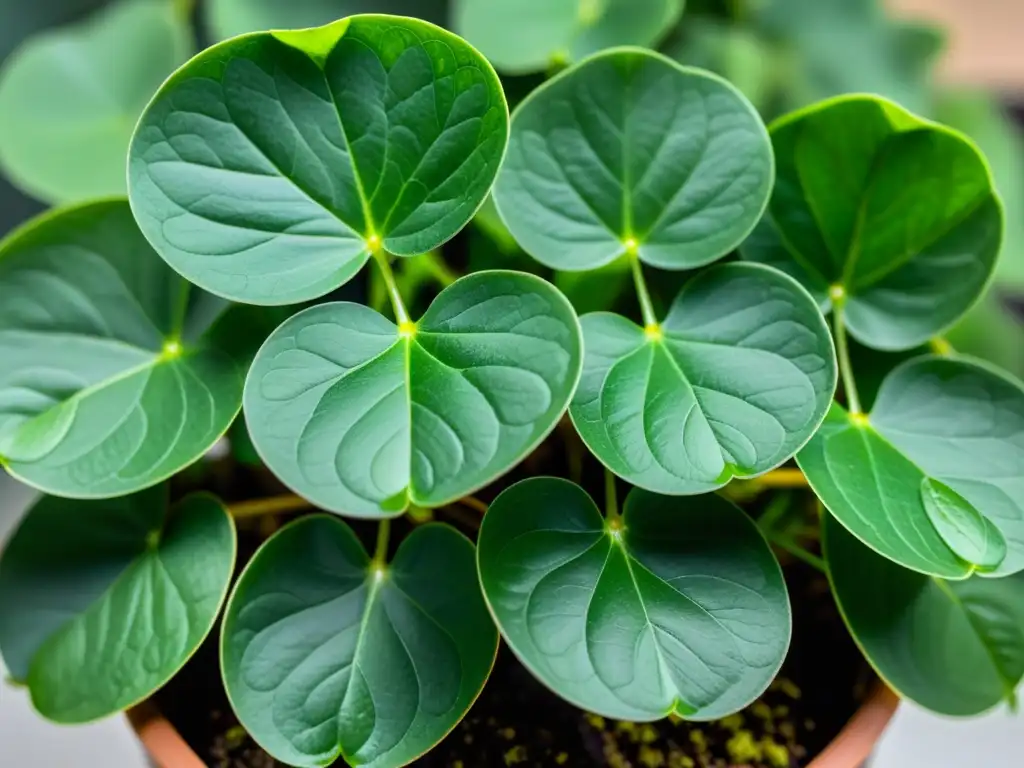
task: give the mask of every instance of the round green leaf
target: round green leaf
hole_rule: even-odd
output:
[[[570,408],[571,418],[588,447],[608,468],[631,483],[661,494],[700,494],[725,485],[733,476],[752,477],[784,463],[812,437],[828,410],[837,383],[836,360],[830,334],[812,298],[794,280],[766,266],[729,263],[706,270],[686,284],[660,327],[646,330],[623,317],[602,311],[581,318],[586,349],[583,376]]]
[[[870,416],[853,416],[834,404],[821,429],[796,458],[816,493],[842,524],[872,549],[907,568],[947,579],[963,579],[976,570],[1002,577],[1024,569],[1024,391],[1020,384],[981,364],[969,361],[925,356],[900,364],[883,382]]]
[[[147,238],[170,264],[193,282],[218,295],[248,303],[289,304],[320,297],[355,276],[377,245],[404,257],[428,252],[455,235],[472,217],[492,186],[507,143],[508,111],[499,81],[487,61],[461,39],[429,23],[407,18],[363,14],[310,30],[253,34],[227,41],[201,53],[169,79],[146,110],[131,144],[128,186],[133,209]]]
[[[832,518],[823,521],[823,544],[833,591],[850,632],[873,667],[899,695],[939,714],[958,716],[976,715],[1006,700],[1014,701],[1014,692],[1024,676],[1024,603],[1020,599],[1024,578],[1021,574],[1005,579],[970,578],[964,581],[946,581],[907,570],[867,549]]]
[[[499,211],[517,241],[537,260],[558,270],[589,270],[608,264],[629,251],[648,264],[668,269],[693,268],[715,260],[732,250],[748,235],[761,216],[769,196],[774,172],[771,146],[765,128],[753,107],[731,84],[705,71],[685,68],[660,55],[638,49],[618,49],[596,55],[547,82],[520,105],[513,116],[509,151],[493,193]]]
[[[126,200],[110,200],[50,213],[36,219],[0,243],[0,417],[0,461],[15,477],[53,494],[74,497],[119,496],[155,484],[195,461],[225,432],[240,409],[250,331],[230,324],[232,311],[220,317],[225,303],[191,288],[154,253],[137,228]]]
[[[6,62],[0,76],[0,165],[15,184],[36,197],[51,202],[72,201],[125,192],[125,156],[135,124],[149,99],[167,76],[190,56],[194,44],[186,20],[171,0],[121,0],[79,24],[48,31],[31,38]]]
[[[791,269],[812,292],[832,291],[844,295],[844,319],[852,335],[868,346],[890,351],[917,346],[952,325],[980,297],[994,269],[1002,238],[1003,212],[985,160],[975,146],[959,133],[922,119],[879,97],[853,96],[829,100],[782,118],[770,127],[778,168],[778,178],[769,208],[772,222],[792,264]]]
[[[350,303],[322,304],[297,314],[271,335],[250,369],[244,396],[246,418],[255,446],[265,462],[283,482],[324,509],[359,517],[399,516],[411,502],[421,507],[439,507],[491,482],[530,452],[556,425],[576,388],[582,365],[581,334],[576,316],[564,296],[543,279],[522,273],[494,271],[471,274],[443,290],[415,327],[398,326],[368,307]]]
[[[284,528],[262,546],[241,576],[225,615],[221,648],[225,685],[233,707],[244,727],[274,758],[295,766],[327,766],[340,756],[350,765],[389,768],[406,765],[434,746],[460,721],[483,688],[497,652],[498,637],[483,600],[474,571],[474,546],[448,525],[430,524],[417,528],[403,540],[392,563],[383,567],[372,562],[350,528],[338,518],[314,515]]]
[[[376,12],[415,17],[440,24],[445,21],[447,0],[287,0],[209,0],[206,4],[206,11],[212,31],[219,40],[247,33],[270,30],[310,28],[327,24],[341,18],[355,14]]]
[[[653,46],[678,22],[684,7],[684,0],[455,0],[455,30],[476,46],[502,71],[518,74],[540,71],[559,61],[576,61],[606,48],[624,45]]]
[[[511,486],[490,505],[479,534],[478,564],[484,595],[506,640],[523,664],[560,696],[582,708],[612,717],[633,720],[656,720],[674,712],[690,719],[711,720],[741,709],[763,692],[781,666],[789,644],[791,628],[789,601],[779,565],[757,527],[735,506],[713,494],[690,500],[655,495],[637,488],[628,496],[622,521],[606,522],[587,493],[567,480],[534,477]]]
[[[233,522],[220,502],[208,495],[192,495],[167,511],[167,490],[161,487],[124,497],[100,501],[76,501],[44,496],[29,512],[0,557],[0,651],[12,676],[28,686],[34,706],[45,718],[62,723],[83,723],[101,718],[139,703],[167,682],[195,652],[214,625],[227,592],[237,551]]]

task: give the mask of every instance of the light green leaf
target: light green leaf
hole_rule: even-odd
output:
[[[322,304],[297,314],[275,331],[256,357],[245,386],[245,414],[255,446],[266,463],[283,482],[324,509],[363,518],[400,515],[408,506],[438,507],[472,492],[507,471],[542,441],[563,414],[577,384],[582,366],[581,335],[576,317],[564,296],[542,279],[521,273],[496,271],[471,274],[441,292],[415,327],[398,326],[365,306],[349,303]]]
[[[221,649],[224,678],[230,701],[242,724],[272,756],[293,766],[327,766],[339,757],[355,767],[390,768],[406,765],[434,746],[460,721],[485,684],[497,651],[498,637],[483,600],[474,571],[474,546],[448,525],[430,524],[417,528],[403,540],[392,563],[384,567],[371,561],[350,528],[340,519],[314,515],[285,527],[262,546],[241,576],[225,615]]]
[[[455,0],[454,29],[479,49],[500,70],[513,74],[523,74],[542,70],[557,62],[575,62],[603,49],[622,45],[653,46],[678,22],[684,7],[684,0]]]
[[[188,24],[171,0],[121,0],[76,25],[50,30],[31,38],[5,63],[0,75],[0,166],[16,185],[32,195],[48,202],[70,202],[125,192],[125,156],[135,124],[154,91],[173,70],[188,58],[194,45]]]
[[[100,501],[74,501],[44,496],[29,512],[0,557],[0,649],[11,675],[28,686],[34,706],[46,718],[61,723],[81,723],[105,717],[142,701],[167,682],[196,651],[213,626],[227,592],[237,550],[233,522],[220,502],[208,495],[192,495],[167,511],[167,490],[161,487],[124,497]]]
[[[1024,392],[1020,384],[985,366],[963,359],[928,357],[916,358],[897,367],[883,382],[870,416],[848,414],[835,404],[822,427],[797,458],[810,483],[831,513],[859,539],[886,557],[912,570],[949,579],[963,579],[978,568],[994,569],[993,575],[1004,576],[1024,570]],[[943,520],[936,520],[935,488],[941,489]],[[1000,548],[993,524],[1005,543],[1005,558],[997,558]]]
[[[851,334],[866,345],[885,350],[907,349],[923,343],[952,325],[980,298],[995,266],[1001,240],[1003,212],[983,157],[969,140],[955,132],[919,118],[876,96],[851,96],[830,100],[782,118],[770,127],[778,165],[778,179],[768,211],[794,264],[790,269],[812,292],[826,286],[844,297],[844,317]]]
[[[471,219],[491,188],[507,143],[508,112],[500,84],[491,66],[464,41],[424,21],[364,14],[311,30],[257,34],[224,42],[195,57],[162,87],[140,122],[130,150],[129,186],[133,209],[145,234],[164,258],[191,281],[216,294],[255,304],[290,304],[319,297],[354,277],[376,246],[405,257],[425,253],[451,238]]]
[[[833,591],[850,632],[873,667],[899,695],[939,714],[957,716],[977,715],[1004,700],[1011,700],[1024,674],[1024,602],[1020,599],[1024,578],[1021,574],[1004,579],[973,578],[950,582],[907,570],[867,549],[832,518],[823,520],[823,544]]]
[[[154,253],[137,228],[126,200],[114,199],[50,213],[36,219],[0,243],[0,417],[0,461],[15,477],[53,494],[74,497],[107,497],[129,493],[159,482],[200,458],[226,430],[240,409],[245,367],[251,357],[255,323],[232,311],[220,316],[225,302],[191,288]]]
[[[324,25],[346,16],[364,13],[385,13],[418,18],[438,24],[445,22],[447,0],[286,0],[208,0],[206,10],[210,26],[216,38],[223,39],[247,33],[272,30],[309,28]]]
[[[599,54],[555,77],[528,97],[514,113],[509,151],[493,193],[499,211],[517,241],[537,260],[552,268],[571,271],[595,269],[631,252],[652,266],[685,270],[712,262],[735,248],[757,224],[767,201],[773,180],[772,152],[764,126],[749,102],[731,85],[711,73],[684,68],[661,55],[638,49],[620,49]]]
[[[583,376],[570,409],[571,418],[588,447],[608,468],[631,483],[659,493],[696,494],[724,486],[733,476],[752,477],[784,463],[812,437],[828,410],[836,386],[837,370],[831,336],[812,298],[792,279],[765,266],[729,263],[706,270],[685,285],[660,328],[645,329],[618,315],[602,312],[581,318],[586,350]]]
[[[622,521],[605,521],[586,492],[567,480],[532,477],[505,490],[490,506],[479,532],[478,566],[485,597],[509,646],[528,669],[563,698],[582,708],[611,717],[633,720],[657,720],[673,712],[693,720],[712,720],[743,708],[763,692],[780,667],[789,645],[791,626],[789,602],[779,565],[756,526],[736,507],[714,494],[685,500],[634,490],[627,499]]]

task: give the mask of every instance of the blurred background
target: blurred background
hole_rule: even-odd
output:
[[[987,155],[1007,209],[1006,237],[997,273],[987,295],[946,338],[957,351],[987,359],[1024,378],[1024,44],[1024,0],[687,0],[680,22],[662,38],[658,48],[679,62],[711,69],[735,83],[767,119],[838,93],[872,92],[894,99],[910,110],[966,132]],[[458,0],[0,0],[0,238],[47,207],[125,193],[124,155],[136,120],[160,82],[195,52],[223,38],[253,30],[318,25],[355,12],[384,12],[416,15],[458,29]],[[874,768],[940,768],[970,764],[991,768],[1021,766],[1017,745],[1024,742],[1024,718],[1000,711],[977,721],[947,722],[903,706],[881,746]],[[127,726],[119,720],[73,729],[56,729],[34,715],[24,692],[0,683],[0,766],[139,768],[145,762]],[[31,492],[0,475],[0,542],[8,535],[33,496]],[[510,247],[502,254],[500,223],[488,221],[486,207],[478,219],[492,260],[517,258]],[[521,0],[524,16],[543,3],[591,4],[626,3],[640,14],[644,0]],[[891,357],[861,349],[857,369],[883,372],[897,361]],[[544,78],[543,73],[510,78],[507,85],[511,104]],[[570,293],[580,279],[568,278],[558,283]],[[600,276],[596,279],[613,288],[616,281]]]

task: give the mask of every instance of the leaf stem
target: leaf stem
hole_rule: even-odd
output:
[[[375,553],[373,559],[373,565],[377,568],[383,568],[387,563],[387,557],[390,532],[390,518],[383,518],[379,524]]]
[[[761,476],[754,479],[756,483],[765,488],[803,488],[808,487],[808,482],[802,471],[796,468],[781,468],[769,472]]]
[[[797,559],[823,573],[827,573],[825,561],[820,557],[806,550],[796,542],[788,537],[770,531],[765,533],[770,542],[774,545],[788,553]]]
[[[932,338],[929,342],[930,350],[935,354],[940,356],[947,357],[954,355],[956,351],[949,341],[943,337],[939,336]]]
[[[411,323],[410,317],[403,302],[395,277],[390,264],[387,252],[379,245],[375,247],[371,246],[372,255],[379,268],[389,294],[396,319],[399,325],[407,325]]]
[[[436,251],[431,251],[420,256],[430,275],[443,287],[447,287],[451,285],[461,276],[450,268],[441,255]]]
[[[632,272],[645,328],[649,332],[655,332],[659,327],[658,319],[654,311],[653,306],[643,273],[640,258],[635,254],[635,247],[629,250],[628,257],[631,263]]]
[[[621,518],[618,505],[616,482],[616,476],[609,469],[605,468],[605,493],[606,515],[609,522],[614,525],[620,524]]]
[[[252,500],[230,505],[228,510],[232,517],[237,520],[304,510],[314,506],[311,502],[295,494],[288,494],[279,496]]]
[[[471,495],[460,498],[456,503],[460,504],[476,511],[482,514],[486,514],[489,505]]]
[[[848,341],[846,331],[844,314],[845,294],[833,295],[833,326],[838,362],[849,412],[853,414],[861,414],[862,411],[850,360]]]

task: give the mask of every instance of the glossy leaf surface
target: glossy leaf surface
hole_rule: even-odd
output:
[[[410,502],[425,507],[437,507],[474,491],[512,467],[547,435],[564,412],[578,381],[582,363],[580,327],[569,303],[553,286],[537,277],[515,272],[481,272],[462,278],[441,293],[413,329],[400,328],[372,309],[353,303],[327,303],[299,313],[276,330],[258,354],[246,383],[245,410],[253,441],[265,462],[286,484],[325,509],[353,516],[378,517],[400,515]]]
[[[438,743],[462,718],[486,682],[497,650],[497,633],[487,611],[474,573],[474,545],[450,527],[434,524],[418,527],[404,539],[392,563],[379,574],[350,528],[338,518],[316,516],[303,519],[281,530],[259,550],[241,577],[227,609],[222,638],[222,662],[227,692],[239,719],[258,742],[277,759],[294,766],[327,766],[340,756],[351,765],[392,768],[409,763]]]
[[[869,417],[857,419],[835,404],[821,429],[797,458],[810,483],[832,514],[862,541],[886,557],[912,570],[949,579],[963,579],[976,569],[1002,576],[1024,570],[1024,391],[1018,383],[982,365],[965,360],[924,357],[900,365],[885,379]]]
[[[403,257],[429,252],[456,234],[471,218],[490,190],[507,143],[508,113],[501,87],[491,66],[464,41],[424,21],[364,14],[311,30],[257,34],[227,41],[197,56],[165,83],[144,115],[131,145],[129,187],[134,211],[146,236],[173,268],[212,293],[252,304],[290,304],[319,297],[351,279],[367,261],[373,243]]]
[[[124,497],[100,501],[76,501],[44,496],[29,512],[0,557],[0,649],[11,675],[28,686],[34,706],[45,718],[62,723],[82,723],[105,717],[140,702],[169,680],[194,653],[213,626],[227,592],[234,565],[236,545],[233,522],[222,505],[212,496],[194,494],[167,511],[166,489],[161,487]]]
[[[789,646],[791,612],[779,565],[755,525],[735,506],[715,495],[683,500],[635,489],[627,499],[621,529],[607,524],[586,492],[567,480],[534,477],[508,488],[490,506],[480,530],[478,560],[484,594],[510,648],[539,679],[576,706],[611,717],[633,720],[656,720],[673,712],[691,719],[710,720],[740,709],[760,695],[778,670]]]
[[[501,71],[518,74],[540,71],[557,62],[574,62],[606,48],[625,45],[654,46],[678,21],[684,6],[683,0],[455,0],[454,29],[476,46]]]
[[[1011,700],[1024,674],[1024,604],[1020,599],[1024,578],[1021,574],[1003,579],[983,579],[976,576],[964,581],[946,581],[907,570],[869,550],[832,518],[824,519],[824,548],[833,589],[848,628],[874,668],[900,696],[943,715],[962,716],[979,714],[1006,699]]]
[[[133,220],[127,201],[109,200],[43,215],[0,243],[0,417],[0,460],[13,475],[52,494],[75,497],[101,497],[125,494],[156,483],[195,461],[226,431],[240,408],[250,330],[232,325],[230,312],[221,317],[225,303],[190,287],[153,252]]]
[[[687,269],[712,262],[737,246],[758,222],[769,195],[773,177],[772,152],[764,126],[751,105],[734,87],[710,73],[683,67],[656,53],[635,49],[620,49],[598,54],[554,78],[533,93],[514,113],[508,155],[493,193],[500,212],[513,235],[528,253],[549,267],[570,271],[596,269],[633,250],[648,264],[668,269]]]
[[[655,334],[625,318],[605,311],[582,317],[586,353],[583,376],[569,412],[586,445],[607,467],[631,483],[659,493],[694,495],[723,486],[734,476],[755,476],[783,463],[809,440],[827,413],[837,383],[835,355],[828,329],[812,298],[793,279],[761,265],[731,264],[710,268],[686,284]]]
[[[33,36],[6,62],[0,76],[0,165],[16,184],[30,194],[48,202],[67,202],[125,193],[125,157],[135,123],[151,97],[164,79],[192,53],[193,41],[187,22],[171,0],[120,0],[82,22]]]
[[[839,285],[846,294],[844,314],[850,333],[869,347],[890,350],[913,348],[952,325],[980,297],[994,268],[1000,247],[1004,216],[986,164],[976,147],[960,134],[916,117],[894,104],[876,97],[852,96],[827,101],[781,119],[770,127],[778,165],[778,179],[768,211],[794,266],[790,268],[812,292]]]

